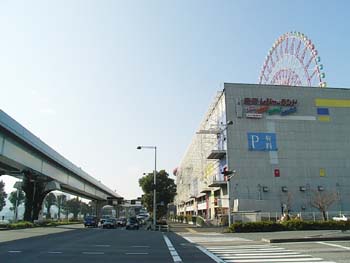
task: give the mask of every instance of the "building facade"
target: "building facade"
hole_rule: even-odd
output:
[[[208,219],[227,214],[230,201],[231,213],[250,212],[281,212],[285,211],[306,212],[317,211],[314,203],[332,200],[328,210],[339,211],[350,211],[350,131],[350,89],[278,86],[249,84],[233,84],[225,83],[223,91],[218,93],[198,129],[176,172],[178,193],[175,202],[178,214],[200,215]]]

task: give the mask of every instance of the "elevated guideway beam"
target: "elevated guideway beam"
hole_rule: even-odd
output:
[[[38,138],[0,109],[0,175],[7,174],[23,179],[24,174],[31,174],[33,180],[43,182],[55,182],[56,187],[60,190],[90,199],[104,201],[109,197],[115,199],[122,199],[122,197],[69,161]],[[55,186],[51,183],[52,190],[55,190]]]

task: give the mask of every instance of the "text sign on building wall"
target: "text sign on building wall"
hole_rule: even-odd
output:
[[[277,151],[276,137],[276,133],[247,133],[248,139],[248,146],[249,150],[256,151]]]

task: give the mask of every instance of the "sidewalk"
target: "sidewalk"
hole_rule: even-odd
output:
[[[332,230],[309,230],[307,231],[291,231],[269,232],[262,232],[240,233],[225,233],[225,235],[231,235],[234,237],[243,238],[256,241],[262,241],[270,243],[298,242],[332,241],[350,240],[350,231]],[[167,222],[170,226],[171,231],[176,232],[180,232],[201,233],[210,232],[223,233],[228,228],[224,227],[199,227],[187,224],[181,223]]]
[[[81,224],[76,224],[78,225],[65,225],[54,227],[40,227],[30,228],[11,230],[1,231],[0,236],[0,243],[2,242],[6,242],[21,239],[33,237],[38,236],[53,234],[69,231],[71,231],[77,229],[82,229],[85,227]]]

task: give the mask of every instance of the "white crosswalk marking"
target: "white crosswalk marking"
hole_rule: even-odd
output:
[[[225,242],[246,241],[250,241],[247,239],[229,236],[226,236],[222,234],[218,233],[212,234],[214,233],[206,233],[204,234],[182,234],[182,237],[188,241],[192,243],[205,243],[209,241],[210,242]]]
[[[285,263],[299,263],[303,262],[308,263],[336,263],[332,261],[325,261],[321,258],[313,257],[309,255],[305,255],[283,248],[270,245],[246,245],[228,246],[211,246],[205,247],[206,250],[213,254],[224,262],[231,263],[272,263],[276,262]]]

